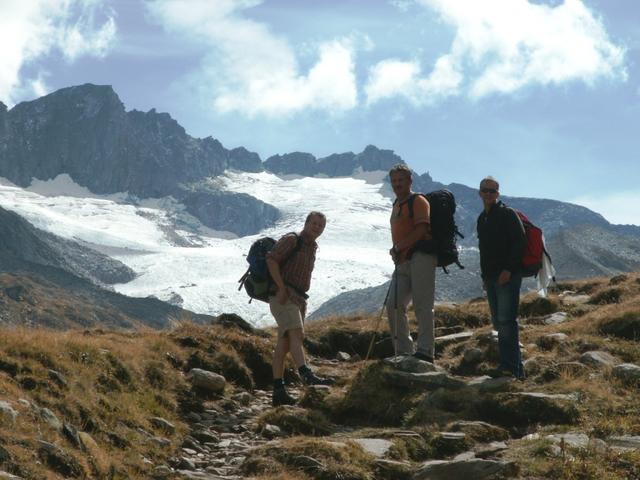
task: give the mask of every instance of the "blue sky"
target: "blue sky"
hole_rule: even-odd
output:
[[[616,223],[640,223],[639,153],[640,95],[640,2],[633,0],[177,0],[0,0],[0,99],[10,106],[63,87],[87,82],[112,85],[128,109],[167,111],[195,137],[213,136],[229,148],[242,145],[266,158],[277,153],[306,151],[318,156],[347,151],[360,152],[368,143],[398,152],[418,173],[429,172],[438,181],[474,185],[487,173],[500,179],[504,194],[552,198],[584,204]]]

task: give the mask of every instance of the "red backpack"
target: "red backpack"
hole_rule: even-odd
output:
[[[515,209],[513,209],[522,223],[527,241],[525,250],[522,258],[523,276],[536,276],[542,267],[543,255],[547,255],[550,261],[551,259],[546,250],[542,230],[531,222],[525,214]]]

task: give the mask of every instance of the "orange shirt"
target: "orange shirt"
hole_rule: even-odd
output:
[[[396,203],[393,207],[390,221],[391,225],[392,239],[394,245],[404,239],[414,230],[415,226],[421,223],[426,223],[429,227],[423,239],[431,239],[430,222],[430,206],[427,200],[421,195],[415,195],[413,202],[413,218],[409,217],[408,199],[400,203]],[[398,254],[398,263],[402,263],[410,257],[410,253],[412,245],[401,250]]]

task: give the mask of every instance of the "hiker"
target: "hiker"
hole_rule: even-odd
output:
[[[411,355],[421,360],[434,363],[434,314],[435,272],[437,264],[437,258],[434,247],[430,249],[422,249],[417,246],[433,244],[430,225],[430,205],[426,198],[411,191],[412,173],[406,164],[397,164],[390,170],[389,175],[392,188],[396,196],[393,206],[390,220],[393,246],[390,251],[395,267],[390,287],[390,293],[387,309],[390,331],[394,341],[394,354]],[[418,324],[417,348],[414,354],[414,347],[408,324],[406,311],[410,300],[413,304]],[[409,212],[409,201],[413,201],[413,216]]]
[[[272,401],[273,406],[294,404],[296,400],[286,390],[283,378],[286,353],[290,352],[303,382],[308,385],[332,385],[332,380],[316,376],[306,363],[303,347],[304,323],[308,297],[306,293],[309,289],[316,256],[317,245],[316,240],[323,232],[326,224],[326,216],[320,212],[312,211],[306,218],[304,228],[300,234],[290,233],[283,236],[267,254],[267,266],[273,282],[273,288],[269,297],[269,305],[278,327],[278,338],[274,353],[272,366],[274,382]]]
[[[518,311],[520,291],[522,280],[522,257],[527,244],[523,226],[515,211],[499,201],[499,182],[491,177],[486,177],[480,183],[479,195],[485,207],[477,219],[477,231],[479,242],[481,273],[484,288],[487,294],[493,328],[497,330],[500,362],[497,368],[488,373],[492,376],[512,376],[519,379],[524,378],[524,372],[519,343]]]

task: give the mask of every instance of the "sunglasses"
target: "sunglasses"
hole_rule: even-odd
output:
[[[489,188],[480,188],[480,192],[483,193],[487,193],[494,194],[498,193],[498,191],[497,189]]]

